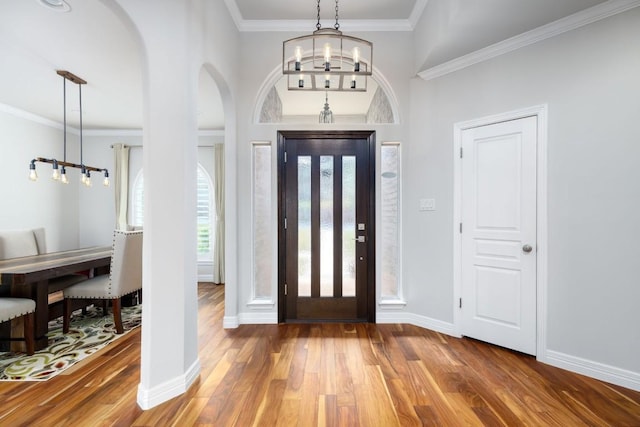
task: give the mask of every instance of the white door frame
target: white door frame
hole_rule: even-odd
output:
[[[460,226],[462,215],[462,165],[460,159],[463,131],[472,128],[533,116],[537,117],[537,171],[536,188],[537,210],[536,214],[537,222],[537,261],[536,272],[537,326],[536,359],[543,362],[546,358],[547,283],[547,126],[548,106],[544,104],[531,107],[457,123],[454,124],[454,142],[453,147],[454,173],[453,182],[454,186],[453,233],[453,288],[454,330],[457,336],[462,336],[461,329],[462,318],[459,306],[459,300],[461,296],[461,272],[462,268],[461,253],[461,239]]]

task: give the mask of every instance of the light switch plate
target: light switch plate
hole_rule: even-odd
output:
[[[435,199],[420,199],[419,202],[419,210],[422,211],[434,211],[435,209]]]

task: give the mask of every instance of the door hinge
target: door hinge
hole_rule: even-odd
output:
[[[288,294],[288,287],[286,283],[284,286],[284,295],[287,296]]]
[[[463,227],[461,222],[459,225],[459,232],[462,233]]]
[[[462,308],[462,298],[459,298],[459,308]]]
[[[286,231],[287,227],[287,219],[285,216],[284,221],[284,228]]]
[[[460,158],[463,158],[463,149],[464,148],[460,147]]]
[[[287,163],[287,153],[285,150],[284,155],[284,163]]]

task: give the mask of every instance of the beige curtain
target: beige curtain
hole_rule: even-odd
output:
[[[216,215],[215,220],[214,264],[213,283],[223,284],[225,280],[225,224],[224,214],[225,210],[224,178],[225,174],[224,165],[224,147],[221,143],[214,146],[214,195]]]
[[[115,227],[119,230],[128,230],[127,214],[128,208],[128,193],[129,157],[130,147],[120,144],[113,144],[114,160],[114,175],[113,175],[115,199],[116,221]]]

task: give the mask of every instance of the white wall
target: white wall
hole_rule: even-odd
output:
[[[293,124],[253,124],[253,114],[263,85],[271,77],[274,70],[280,75],[282,55],[282,41],[303,34],[275,32],[257,33],[250,32],[241,34],[241,43],[243,55],[240,59],[241,79],[242,83],[239,87],[238,126],[238,171],[245,171],[238,174],[238,223],[244,225],[238,228],[239,255],[238,260],[238,282],[239,286],[238,305],[239,315],[243,322],[275,321],[277,317],[277,305],[267,311],[262,307],[257,315],[247,304],[252,298],[251,292],[253,268],[252,263],[252,225],[251,174],[251,141],[272,141],[273,168],[274,174],[272,178],[273,198],[273,265],[277,265],[277,178],[276,174],[277,134],[279,130],[343,129],[352,130],[358,129],[375,130],[377,144],[383,141],[405,141],[408,136],[408,124],[409,80],[412,74],[411,52],[406,49],[398,49],[398,46],[406,46],[412,44],[411,33],[352,33],[353,35],[372,41],[375,47],[375,58],[393,58],[393,60],[375,62],[376,69],[391,85],[399,104],[400,124],[375,125],[371,124],[340,124],[326,125],[297,123]],[[272,279],[274,302],[277,294],[277,270],[274,267]],[[346,28],[344,33],[352,34]]]
[[[38,182],[28,180],[29,162],[36,157],[63,159],[63,132],[56,124],[30,115],[25,118],[21,116],[20,112],[5,106],[0,106],[0,157],[2,164],[0,171],[0,205],[0,229],[20,229],[45,227],[47,250],[50,252],[77,248],[79,241],[78,223],[79,219],[78,199],[79,185],[79,171],[75,169],[68,169],[67,173],[71,181],[67,186],[51,179],[52,165],[37,162]],[[68,134],[67,151],[67,160],[77,163],[79,154],[76,136]]]
[[[640,169],[636,166],[640,155],[640,128],[637,123],[640,112],[640,57],[636,41],[640,39],[640,7],[624,13],[431,81],[413,80],[411,86],[411,142],[404,147],[404,278],[410,312],[448,322],[453,322],[452,256],[453,204],[453,124],[458,122],[545,103],[549,106],[548,163],[548,291],[547,354],[578,362],[585,358],[585,366],[599,366],[609,372],[617,370],[635,379],[635,387],[640,386],[640,291],[636,244],[640,239],[640,223],[637,219],[640,208]],[[420,197],[436,198],[437,212],[418,213],[414,203]]]

